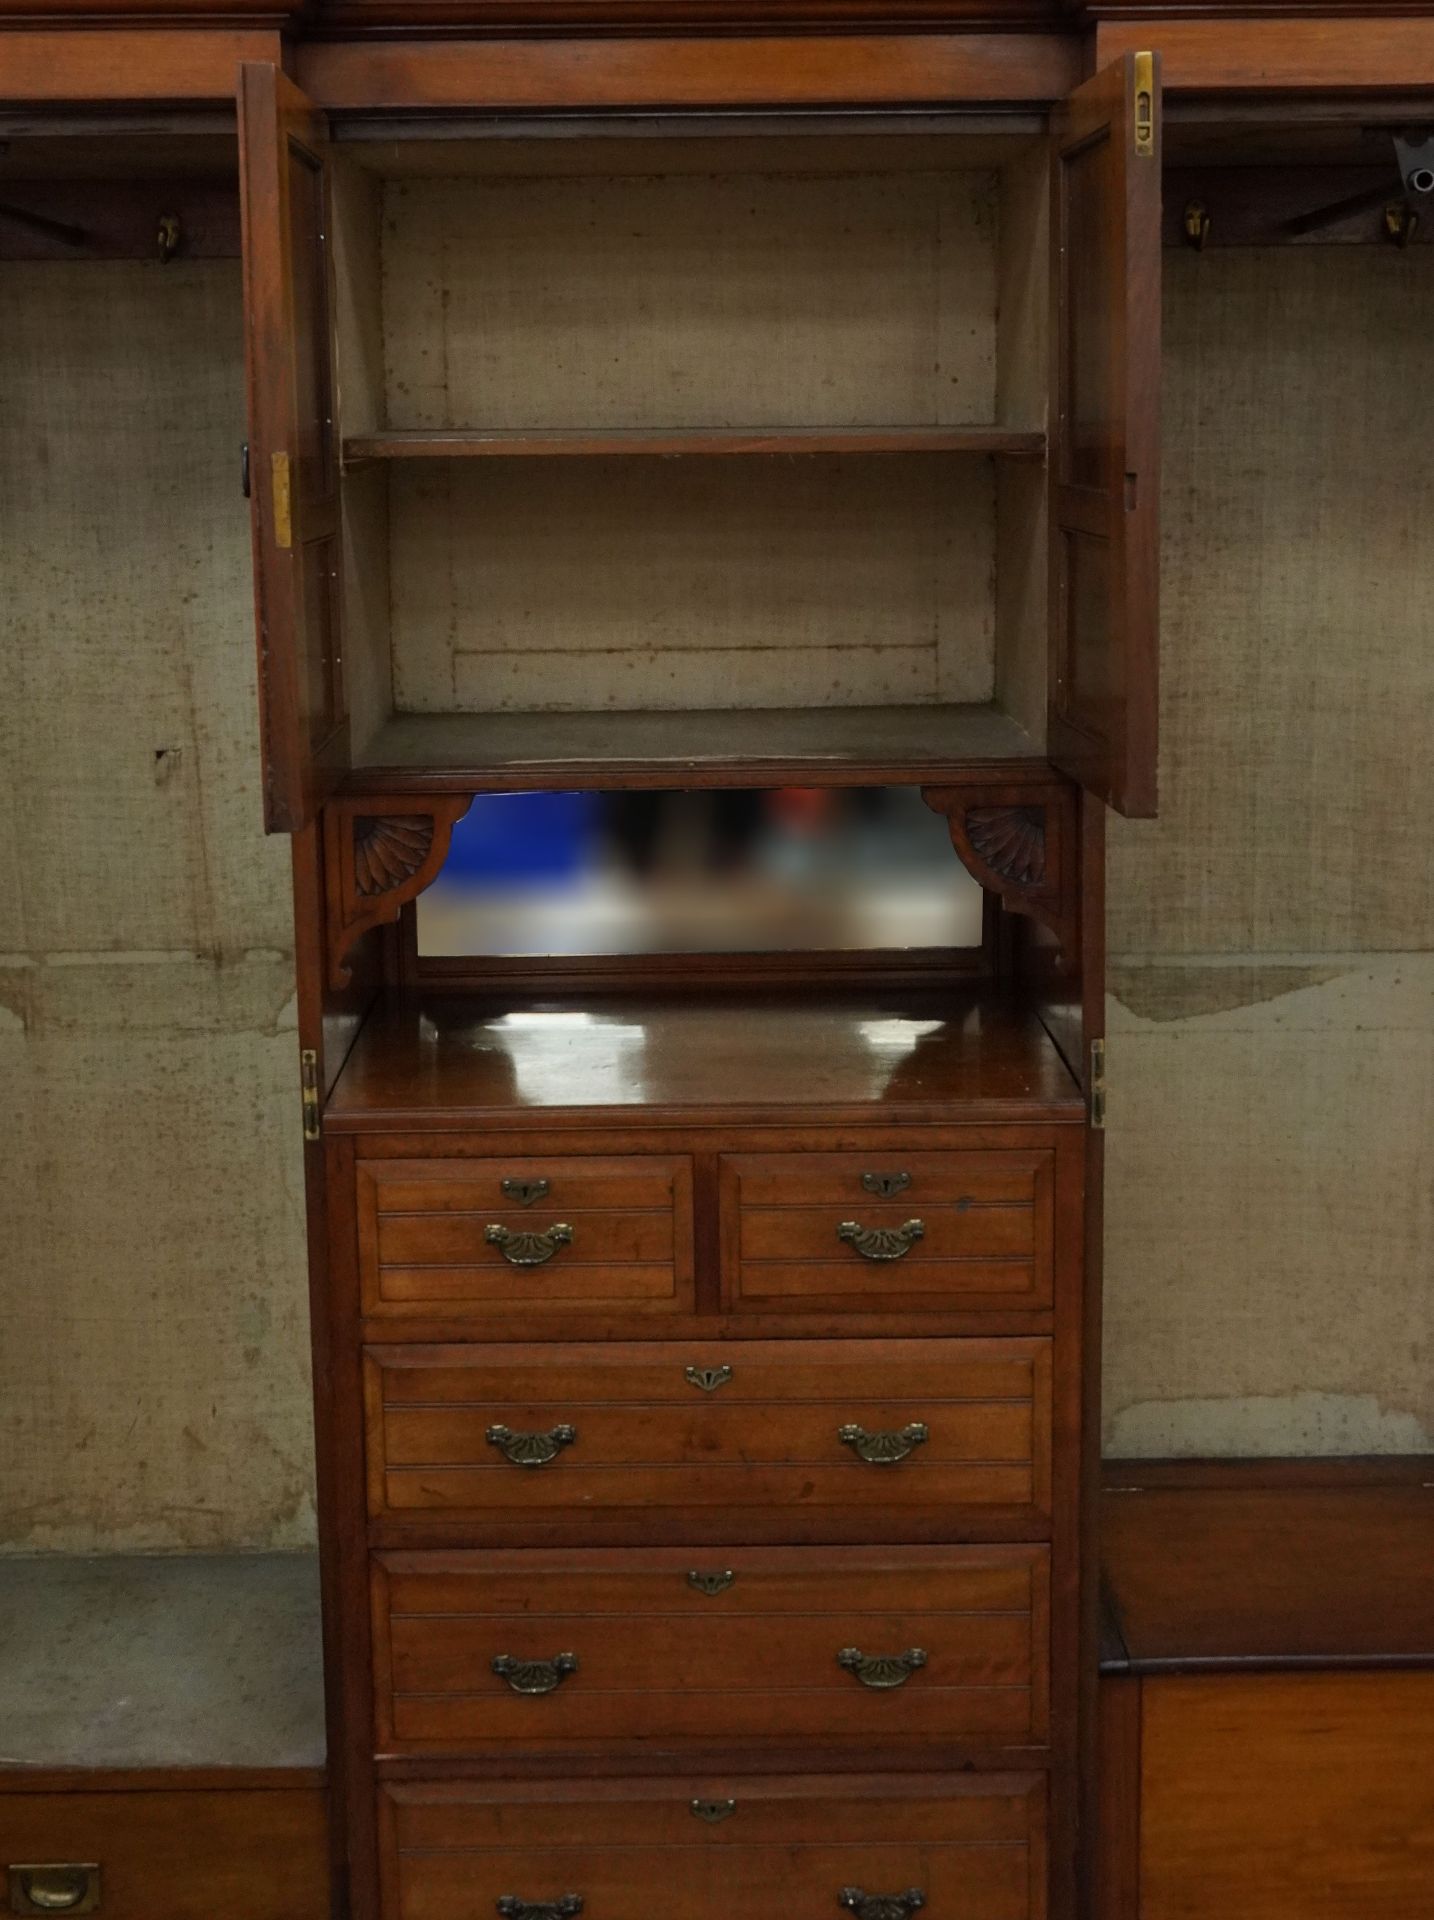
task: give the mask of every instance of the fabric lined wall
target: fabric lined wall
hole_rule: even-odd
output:
[[[0,706],[5,831],[0,834],[0,888],[9,910],[0,961],[0,1073],[11,1127],[0,1182],[4,1338],[0,1347],[0,1545],[66,1551],[303,1545],[312,1534],[312,1452],[287,843],[261,835],[247,507],[237,485],[244,412],[239,268],[231,262],[170,264],[14,265],[0,277],[0,598],[7,694]]]
[[[1112,823],[1109,880],[1111,1121],[1108,1135],[1106,1449],[1126,1455],[1416,1451],[1434,1446],[1434,1290],[1430,1284],[1434,1223],[1434,865],[1428,842],[1434,787],[1434,487],[1426,455],[1434,363],[1434,256],[1339,247],[1167,255],[1160,821]]]

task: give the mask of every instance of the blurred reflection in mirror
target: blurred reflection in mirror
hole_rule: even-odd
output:
[[[724,952],[867,951],[979,947],[983,894],[952,852],[945,820],[927,808],[914,788],[788,789],[761,791],[481,794],[455,830],[445,868],[418,901],[418,952],[425,956],[605,956]]]

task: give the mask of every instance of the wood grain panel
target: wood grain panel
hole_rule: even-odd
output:
[[[374,1348],[367,1355],[370,1512],[378,1518],[515,1525],[621,1519],[682,1527],[730,1525],[737,1509],[790,1526],[792,1513],[868,1523],[877,1539],[922,1510],[943,1509],[957,1527],[963,1513],[1038,1523],[1047,1508],[1049,1476],[1049,1346],[1045,1341],[928,1341],[710,1344],[686,1346]],[[544,1467],[514,1467],[485,1436],[495,1423],[524,1434],[575,1426],[577,1438]],[[838,1428],[853,1422],[869,1432],[893,1431],[926,1422],[930,1436],[895,1465],[870,1465],[839,1439]],[[685,1368],[692,1365],[732,1367],[732,1378],[709,1394],[687,1382]]]
[[[1389,16],[1374,10],[1347,18],[1184,21],[1165,18],[1103,22],[1097,25],[1095,59],[1100,66],[1128,52],[1156,46],[1162,57],[1165,87],[1176,90],[1260,93],[1340,90],[1409,91],[1434,85],[1434,20]]]
[[[677,1920],[709,1920],[714,1911],[742,1914],[745,1920],[790,1920],[791,1914],[835,1911],[841,1888],[860,1883],[869,1893],[921,1888],[930,1910],[948,1920],[1044,1920],[1044,1783],[1028,1776],[869,1777],[833,1782],[810,1779],[742,1780],[680,1775],[668,1780],[493,1788],[471,1784],[386,1787],[380,1804],[385,1912],[393,1920],[469,1920],[506,1894],[537,1901],[577,1892],[591,1913],[660,1912]],[[713,1824],[693,1817],[692,1802],[736,1798],[733,1814]]]
[[[224,1791],[0,1793],[0,1867],[7,1863],[97,1862],[101,1871],[101,1907],[105,1920],[192,1920],[329,1920],[328,1866],[323,1792],[310,1790]]]
[[[1141,1920],[1219,1920],[1236,1912],[1245,1920],[1411,1920],[1434,1902],[1434,1779],[1427,1762],[1434,1735],[1434,1674],[1311,1674],[1147,1681],[1143,1688]]]
[[[687,1577],[697,1555],[687,1552],[381,1556],[375,1570],[376,1676],[381,1747],[397,1753],[561,1748],[599,1739],[629,1743],[657,1738],[768,1743],[793,1737],[985,1745],[1039,1742],[1047,1722],[1047,1566],[1044,1548],[1015,1547],[841,1552],[739,1550],[725,1556],[726,1591],[704,1594]],[[548,1661],[560,1652],[574,1652],[579,1668],[550,1695],[519,1698],[491,1668],[495,1655]],[[922,1649],[927,1661],[901,1686],[875,1692],[838,1664],[837,1653],[853,1645],[874,1656]]]

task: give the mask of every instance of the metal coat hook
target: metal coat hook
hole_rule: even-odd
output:
[[[1199,201],[1189,201],[1185,207],[1182,224],[1185,241],[1194,250],[1203,252],[1210,237],[1212,226],[1211,214],[1205,204]]]
[[[157,239],[158,257],[161,265],[168,264],[178,251],[182,240],[182,229],[179,217],[173,214],[161,215],[158,222]]]
[[[1387,205],[1384,211],[1384,230],[1387,239],[1401,250],[1407,249],[1419,225],[1420,214],[1406,202],[1395,202]]]

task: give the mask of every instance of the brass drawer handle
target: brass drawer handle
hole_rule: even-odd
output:
[[[503,1195],[525,1208],[531,1207],[539,1200],[547,1197],[550,1191],[550,1183],[545,1177],[529,1178],[510,1177],[502,1179],[500,1184]]]
[[[563,1423],[546,1432],[516,1432],[501,1424],[489,1425],[486,1434],[487,1442],[499,1449],[510,1463],[522,1467],[542,1467],[553,1461],[563,1449],[577,1441],[577,1430],[575,1426]]]
[[[578,1670],[579,1663],[575,1653],[559,1653],[553,1660],[520,1660],[505,1654],[495,1656],[491,1663],[492,1672],[506,1683],[513,1692],[529,1696],[540,1696],[552,1693],[571,1675]]]
[[[711,1393],[730,1383],[733,1377],[733,1368],[726,1364],[715,1367],[705,1367],[687,1366],[684,1371],[684,1377],[687,1383],[706,1393]]]
[[[57,1914],[86,1914],[98,1911],[100,1904],[100,1866],[93,1863],[12,1864],[8,1869],[11,1912],[24,1915]]]
[[[726,1591],[735,1583],[737,1576],[733,1570],[725,1569],[720,1571],[706,1572],[695,1570],[689,1571],[686,1576],[687,1584],[696,1591],[708,1597],[715,1597]]]
[[[557,1223],[543,1231],[512,1231],[499,1223],[485,1226],[484,1241],[498,1248],[505,1259],[515,1266],[528,1267],[541,1266],[554,1257],[561,1247],[573,1244],[574,1229],[566,1223]]]
[[[844,1670],[852,1673],[865,1686],[874,1690],[890,1690],[903,1687],[913,1674],[927,1664],[928,1656],[924,1649],[913,1648],[894,1656],[866,1656],[854,1647],[840,1650],[836,1657],[838,1665]]]
[[[838,1429],[838,1440],[853,1449],[862,1461],[874,1465],[889,1465],[905,1460],[915,1448],[929,1440],[929,1428],[925,1423],[913,1422],[900,1429],[869,1432],[857,1424],[847,1424]]]
[[[871,1261],[884,1262],[898,1260],[906,1255],[914,1244],[924,1237],[924,1221],[914,1217],[898,1228],[881,1227],[865,1228],[855,1221],[841,1222],[836,1229],[838,1239],[852,1245],[860,1256]]]
[[[516,1895],[503,1895],[496,1901],[496,1910],[503,1920],[569,1920],[584,1910],[584,1897],[576,1893],[563,1895],[550,1902],[529,1902]]]
[[[905,1171],[895,1171],[890,1173],[866,1172],[861,1175],[861,1184],[864,1191],[879,1198],[890,1199],[897,1197],[911,1186],[912,1175]]]
[[[870,1894],[858,1887],[846,1887],[838,1894],[838,1905],[856,1915],[858,1920],[905,1920],[926,1905],[926,1896],[921,1888],[911,1888],[899,1894]]]

